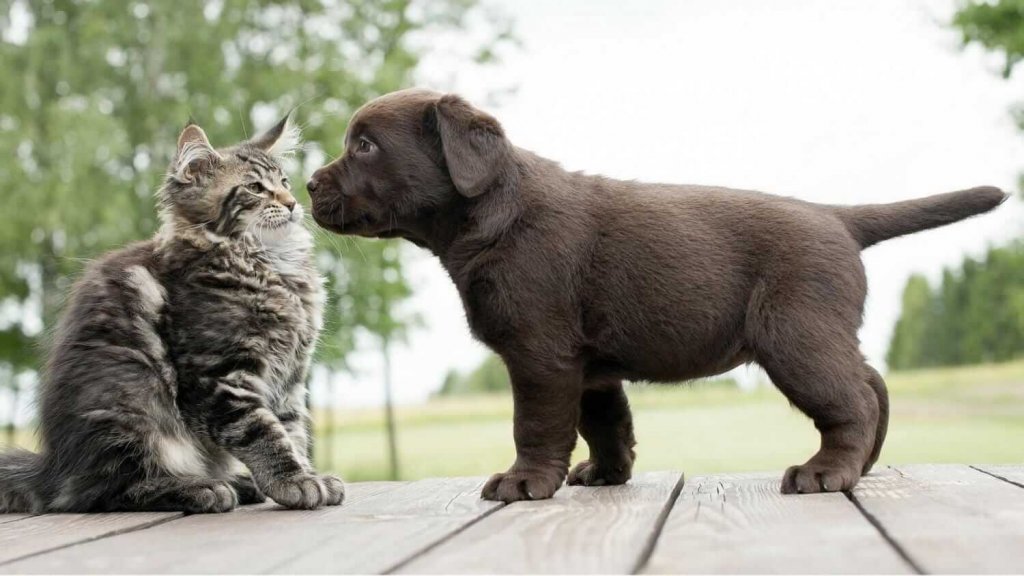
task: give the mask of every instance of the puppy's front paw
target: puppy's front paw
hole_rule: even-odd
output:
[[[522,500],[537,500],[551,498],[562,483],[565,477],[565,472],[553,469],[514,466],[506,472],[493,475],[484,486],[481,494],[483,499],[509,503]]]
[[[568,475],[567,484],[572,485],[592,486],[617,485],[626,483],[631,477],[632,463],[623,463],[616,466],[609,465],[591,460],[585,460],[578,463]]]
[[[286,507],[296,509],[315,509],[325,505],[331,506],[340,504],[344,497],[344,487],[340,479],[333,476],[321,476],[313,474],[301,474],[290,478],[273,480],[267,487],[265,491],[266,495],[279,504]]]

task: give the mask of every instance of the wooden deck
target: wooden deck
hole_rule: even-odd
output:
[[[779,473],[699,476],[683,480],[681,473],[644,473],[624,487],[562,488],[553,500],[503,505],[479,499],[482,478],[431,479],[404,483],[375,482],[350,484],[344,506],[309,512],[286,511],[269,504],[213,516],[184,516],[174,513],[21,516],[0,514],[0,573],[572,573],[779,572],[802,573],[864,573],[1021,572],[1024,568],[1024,466],[914,465],[879,470],[864,478],[852,494],[779,495]]]

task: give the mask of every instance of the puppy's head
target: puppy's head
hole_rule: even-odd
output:
[[[396,236],[456,202],[478,197],[497,185],[511,170],[511,148],[499,123],[491,116],[475,108],[459,97],[422,90],[405,90],[383,96],[367,103],[353,116],[345,136],[345,150],[341,156],[315,172],[307,185],[312,201],[314,218],[322,226],[334,232],[367,236]]]

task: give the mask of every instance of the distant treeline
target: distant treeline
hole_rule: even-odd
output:
[[[983,260],[966,259],[959,268],[944,270],[940,285],[933,288],[923,276],[915,275],[910,278],[903,293],[901,316],[896,325],[887,356],[889,369],[903,369],[1003,361],[1024,355],[1024,242],[1019,241],[1006,247],[990,249]]]
[[[438,395],[445,396],[484,392],[502,392],[511,390],[510,379],[506,368],[500,357],[494,354],[489,354],[485,360],[477,367],[467,374],[451,371],[447,374]]]

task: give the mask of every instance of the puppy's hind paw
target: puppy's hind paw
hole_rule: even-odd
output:
[[[631,465],[624,464],[617,467],[606,466],[591,460],[585,460],[578,463],[568,475],[567,485],[593,486],[614,485],[625,484],[631,477]]]
[[[525,500],[538,500],[551,498],[563,482],[565,474],[553,470],[531,469],[513,467],[508,472],[494,474],[483,487],[481,495],[483,499],[508,503]]]

